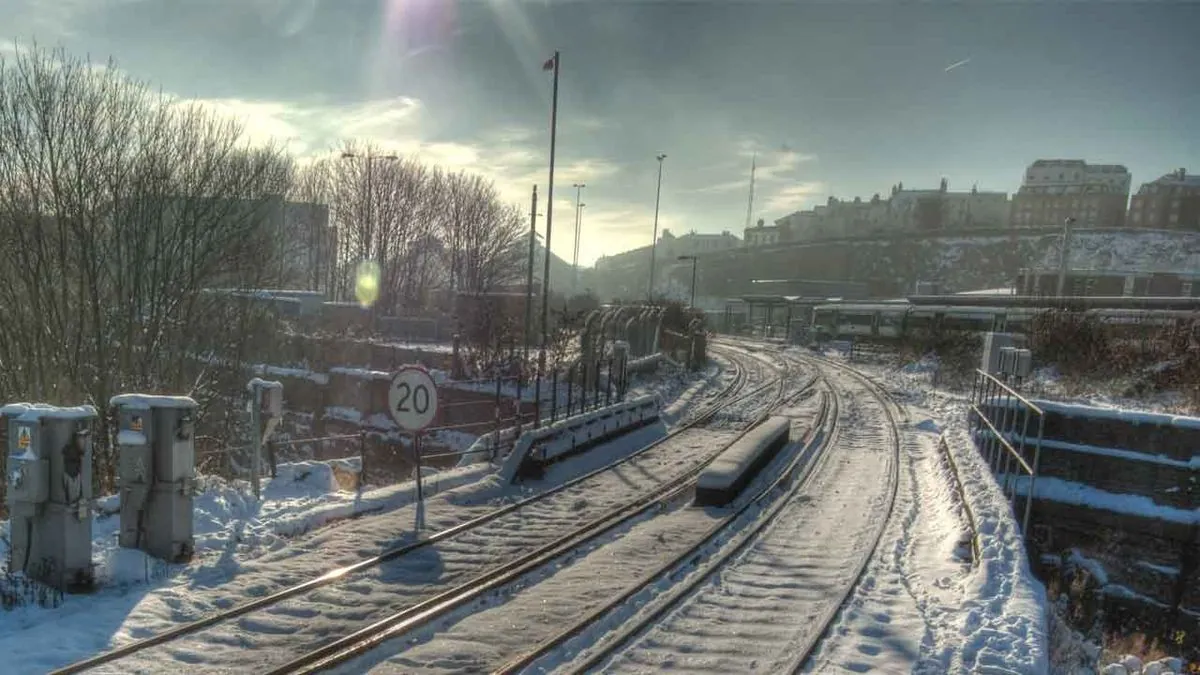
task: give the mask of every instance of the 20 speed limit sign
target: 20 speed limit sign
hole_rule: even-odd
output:
[[[421,431],[434,421],[438,408],[437,388],[432,378],[427,371],[422,368],[409,366],[401,369],[393,377],[389,391],[389,408],[391,416],[400,427],[408,431]]]

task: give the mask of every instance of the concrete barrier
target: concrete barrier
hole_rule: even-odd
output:
[[[774,416],[751,430],[727,448],[703,470],[697,480],[694,501],[695,506],[724,506],[731,502],[762,468],[767,465],[790,440],[791,418]]]
[[[657,420],[659,413],[657,397],[648,395],[568,418],[542,428],[525,431],[516,441],[500,470],[503,479],[510,482],[523,478],[540,476],[545,467]]]

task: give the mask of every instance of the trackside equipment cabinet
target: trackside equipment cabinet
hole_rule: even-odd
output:
[[[120,524],[119,543],[122,547],[138,549],[167,562],[186,562],[194,553],[193,506],[195,454],[194,449],[194,432],[197,403],[189,397],[124,394],[111,398],[110,405],[117,422],[118,476],[120,500]]]
[[[92,586],[94,575],[91,557],[92,537],[92,426],[98,415],[92,405],[63,408],[42,404],[17,403],[0,408],[0,419],[7,431],[6,465],[7,503],[10,513],[11,546],[8,570],[22,572],[28,577],[66,591],[84,591]]]

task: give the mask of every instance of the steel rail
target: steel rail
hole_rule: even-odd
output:
[[[602,536],[617,527],[662,504],[669,503],[690,490],[700,472],[726,448],[767,418],[771,409],[786,397],[787,381],[786,370],[778,377],[779,391],[766,411],[762,412],[735,437],[690,469],[658,486],[637,499],[613,510],[509,563],[489,570],[430,599],[403,609],[371,625],[301,656],[277,668],[267,671],[267,675],[305,675],[324,671],[371,651],[386,642],[427,624],[490,591],[503,586]]]
[[[633,460],[686,432],[702,425],[721,410],[761,391],[769,382],[743,393],[749,379],[745,364],[731,357],[736,369],[734,378],[708,405],[702,412],[679,426],[663,437],[615,461],[539,493],[504,506],[428,536],[387,550],[349,565],[331,570],[317,577],[245,603],[79,661],[51,671],[51,675],[69,675],[82,672],[126,658],[151,648],[163,645],[222,623],[275,605],[283,601],[338,582],[437,543],[468,532],[508,514],[545,499]]]

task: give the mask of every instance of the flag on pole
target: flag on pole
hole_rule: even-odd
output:
[[[556,58],[552,57],[545,61],[543,65],[543,71],[550,71],[554,70],[555,64],[555,59]]]

